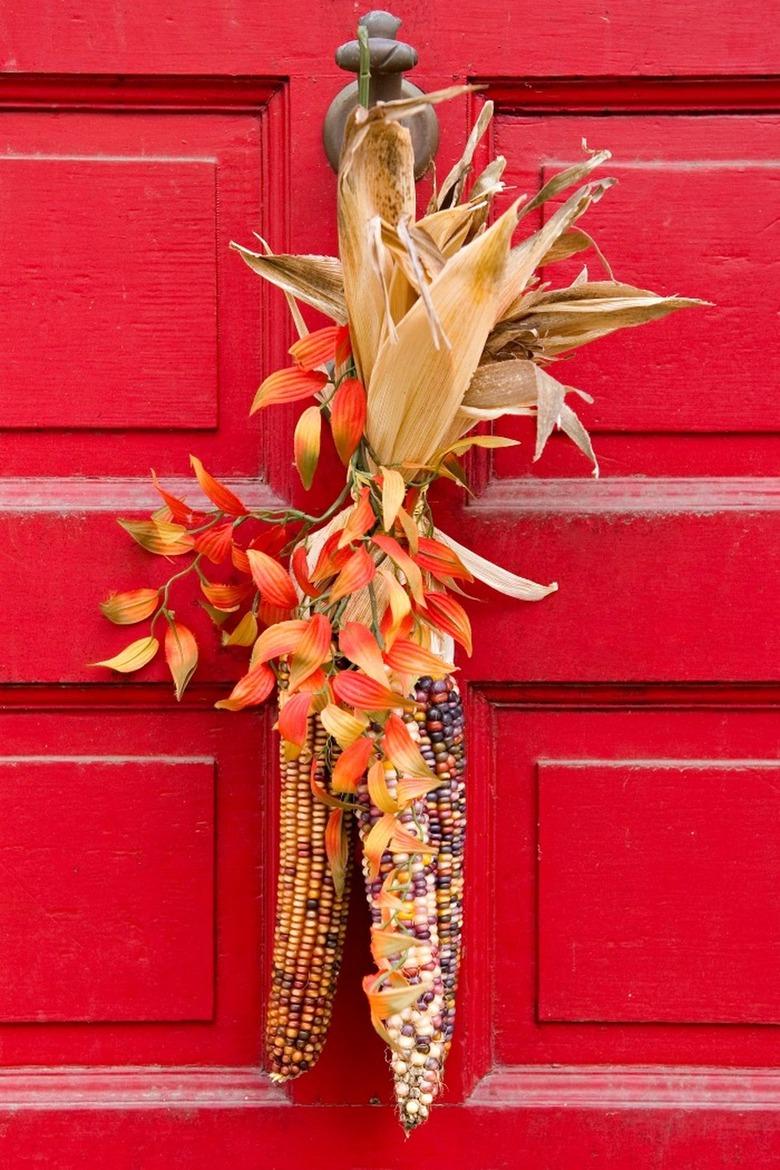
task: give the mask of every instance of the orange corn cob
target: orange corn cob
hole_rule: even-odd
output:
[[[293,1079],[315,1065],[325,1043],[341,961],[348,909],[352,851],[348,851],[345,884],[341,894],[335,888],[325,849],[325,832],[329,809],[312,794],[310,778],[312,755],[320,756],[328,736],[317,716],[310,717],[309,737],[298,759],[289,762],[281,755],[280,856],[271,990],[267,1014],[266,1043],[269,1070],[272,1080],[279,1082]],[[327,788],[329,780],[328,770],[319,763],[317,779]],[[345,813],[345,833],[350,833],[352,815]]]

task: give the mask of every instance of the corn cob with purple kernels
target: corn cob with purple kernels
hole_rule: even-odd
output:
[[[442,780],[441,785],[429,792],[426,801],[432,843],[437,845],[436,866],[437,917],[439,940],[439,956],[444,987],[445,1003],[443,1026],[445,1059],[450,1048],[454,1029],[457,984],[462,945],[464,881],[463,869],[466,817],[464,713],[458,688],[453,678],[436,681],[426,678],[418,680],[417,697],[425,706],[413,715],[419,731],[421,755]]]

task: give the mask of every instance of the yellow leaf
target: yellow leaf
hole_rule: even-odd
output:
[[[382,476],[382,504],[383,526],[386,532],[390,532],[404,500],[406,487],[403,477],[396,469],[382,467],[380,471]]]
[[[112,658],[89,664],[93,666],[103,666],[121,673],[129,673],[140,669],[149,663],[155,656],[159,648],[159,641],[154,637],[146,637],[134,641]]]
[[[177,622],[172,622],[167,628],[165,640],[165,657],[175,685],[176,699],[180,700],[196,669],[198,660],[198,650],[196,641],[192,633],[188,628]]]
[[[319,406],[313,405],[302,412],[298,420],[294,434],[294,454],[296,466],[302,483],[306,490],[310,489],[319,458],[321,435],[321,412]]]
[[[475,446],[488,449],[495,449],[519,445],[519,440],[495,435],[477,435],[456,441],[444,452],[456,455],[462,455],[471,448]]]
[[[257,620],[255,614],[251,612],[246,612],[233,630],[229,633],[223,633],[221,642],[225,646],[240,646],[245,647],[254,645],[257,635]]]
[[[321,711],[320,718],[322,723],[329,735],[333,737],[343,750],[347,749],[352,744],[363,734],[369,723],[367,716],[357,716],[333,704],[329,704]]]

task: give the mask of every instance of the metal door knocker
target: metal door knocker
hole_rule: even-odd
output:
[[[388,12],[379,10],[368,12],[358,23],[368,31],[371,77],[369,91],[369,104],[419,95],[422,91],[402,75],[418,63],[418,52],[410,45],[395,39],[401,20]],[[326,154],[333,169],[337,170],[347,115],[358,103],[358,82],[352,82],[337,94],[327,111],[323,128],[323,141]],[[428,168],[437,150],[439,139],[438,121],[432,106],[405,123],[410,131],[414,148],[416,178],[420,178]],[[344,44],[337,49],[335,59],[339,68],[358,74],[360,47],[357,39]]]

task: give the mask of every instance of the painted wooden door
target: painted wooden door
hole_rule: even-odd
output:
[[[365,917],[358,900],[330,1044],[318,1069],[285,1094],[261,1074],[261,1040],[274,868],[275,774],[270,712],[227,716],[211,706],[239,665],[211,653],[204,679],[178,707],[160,673],[116,685],[84,666],[113,648],[96,608],[107,588],[145,583],[155,568],[121,536],[112,516],[150,510],[149,465],[175,485],[192,450],[254,500],[290,498],[289,418],[247,422],[247,404],[263,373],[281,363],[290,336],[283,305],[227,249],[257,230],[279,250],[334,249],[334,181],[319,146],[323,112],[344,79],[331,63],[334,46],[351,35],[358,10],[349,2],[91,0],[87,5],[9,2],[0,15],[0,463],[2,642],[0,775],[0,1156],[3,1166],[293,1170],[383,1170],[423,1161],[465,1170],[780,1166],[780,841],[777,698],[778,392],[770,347],[776,340],[780,86],[770,5],[715,2],[406,3],[403,32],[420,50],[419,84],[430,89],[459,77],[483,80],[498,109],[490,148],[510,157],[509,182],[529,191],[588,144],[613,148],[619,185],[589,219],[622,278],[717,304],[606,342],[571,361],[571,380],[597,396],[587,416],[602,456],[598,483],[574,451],[553,442],[542,465],[503,450],[474,466],[475,499],[444,501],[452,523],[476,548],[539,580],[558,579],[561,592],[534,607],[497,599],[475,611],[476,657],[464,666],[472,724],[468,931],[459,1038],[444,1104],[422,1132],[405,1143],[387,1105],[389,1077],[357,987],[366,968]],[[466,102],[442,110],[445,169],[464,137]]]

